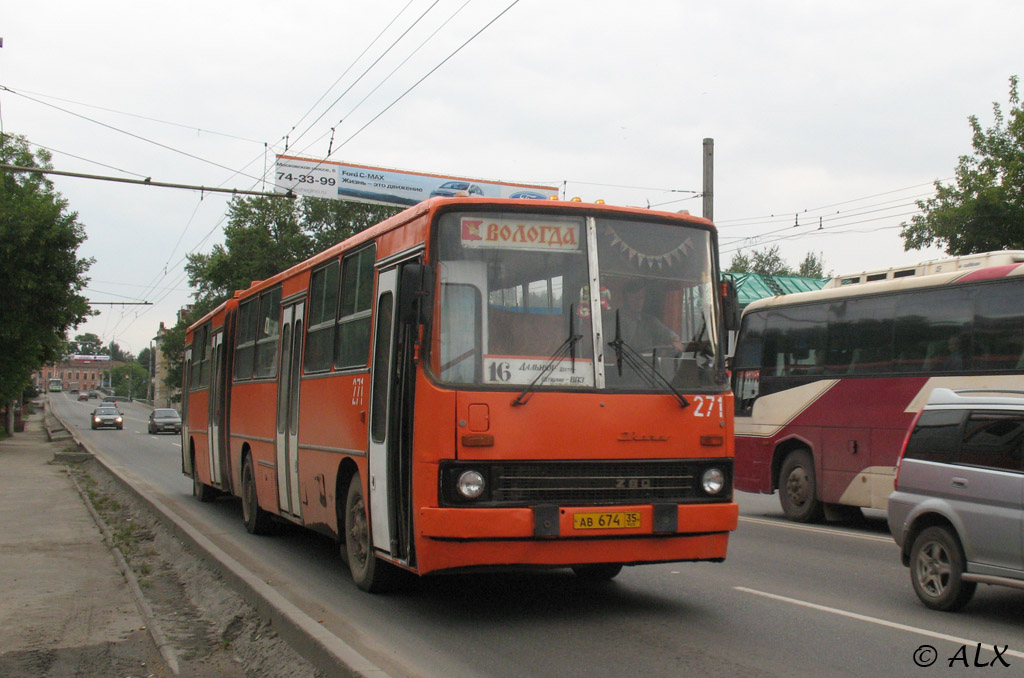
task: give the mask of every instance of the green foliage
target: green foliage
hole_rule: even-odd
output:
[[[17,398],[35,370],[44,363],[60,359],[67,346],[65,339],[68,330],[78,325],[90,314],[87,300],[80,293],[88,281],[85,275],[93,260],[77,257],[77,250],[86,237],[84,229],[77,219],[77,214],[67,209],[67,202],[41,173],[3,171],[0,178],[0,287],[3,291],[3,316],[0,322],[0,400],[7,401]],[[43,169],[49,169],[49,156],[44,150],[32,155],[24,138],[3,134],[0,138],[0,163]]]
[[[116,395],[122,397],[130,397],[134,399],[145,398],[148,391],[148,375],[145,369],[136,362],[130,362],[123,365],[116,366],[111,369],[111,387]]]
[[[108,355],[112,361],[127,362],[135,361],[131,353],[123,350],[113,339],[108,346],[100,351]]]
[[[68,342],[68,353],[73,354],[94,355],[105,354],[105,349],[99,336],[93,333],[84,333],[75,336],[73,341]]]
[[[831,277],[831,273],[824,272],[824,260],[822,252],[816,255],[812,252],[808,252],[797,271],[797,276],[812,278],[819,278],[819,279]]]
[[[903,223],[900,235],[904,240],[905,250],[918,249],[935,245],[943,247],[949,255],[960,255],[1006,249],[1024,249],[1024,115],[1018,95],[1018,78],[1014,75],[1010,80],[1009,104],[1010,108],[1008,120],[998,102],[993,103],[994,125],[984,130],[977,117],[970,116],[974,154],[961,156],[955,174],[955,183],[949,186],[936,181],[934,197],[916,203],[923,213],[912,218],[910,224]]]
[[[762,275],[779,276],[796,276],[818,278],[830,277],[831,273],[825,274],[824,269],[824,259],[822,254],[808,253],[797,269],[791,268],[783,259],[779,253],[779,245],[762,250],[753,250],[749,256],[741,251],[734,255],[726,272],[735,273],[754,273]]]

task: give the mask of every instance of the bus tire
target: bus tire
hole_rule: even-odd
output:
[[[913,588],[921,601],[929,608],[942,611],[956,611],[968,603],[975,593],[977,582],[965,582],[962,578],[965,567],[965,560],[959,541],[949,529],[943,526],[932,526],[924,530],[915,538],[911,550],[909,565]]]
[[[779,484],[780,502],[786,517],[796,522],[809,523],[819,522],[823,514],[823,506],[816,496],[816,474],[811,453],[805,449],[799,449],[791,452],[786,456],[780,469]]]
[[[195,456],[193,453],[192,458],[192,471],[193,489],[192,487],[193,496],[199,501],[205,503],[213,501],[216,496],[217,492],[214,488],[200,481],[195,462]]]
[[[354,581],[359,588],[370,593],[381,593],[391,589],[395,576],[394,566],[378,558],[374,552],[371,531],[363,493],[360,473],[356,473],[352,476],[346,497],[344,514],[345,548],[349,567]]]
[[[266,535],[271,534],[273,527],[272,516],[259,506],[257,490],[251,455],[246,457],[242,472],[242,499],[243,519],[248,533],[256,535]]]
[[[620,564],[594,564],[590,565],[582,565],[571,567],[574,573],[581,581],[594,583],[612,581],[621,571],[623,566]]]

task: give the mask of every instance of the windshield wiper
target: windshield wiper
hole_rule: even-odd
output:
[[[582,335],[576,333],[575,320],[575,305],[571,305],[569,316],[569,335],[558,348],[538,375],[512,403],[513,406],[525,405],[532,396],[535,389],[544,383],[560,362],[568,355],[571,361],[572,370],[575,374],[576,344],[581,340]]]
[[[623,363],[627,364],[650,388],[670,391],[684,409],[690,405],[687,399],[673,387],[671,383],[660,374],[654,366],[647,363],[639,353],[622,339],[618,310],[616,310],[615,321],[615,339],[608,344],[615,350],[618,375],[622,376],[622,367]]]

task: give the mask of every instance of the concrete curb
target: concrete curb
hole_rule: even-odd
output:
[[[52,409],[51,414],[64,428],[80,448],[88,451],[130,492],[152,509],[157,517],[180,539],[193,547],[194,552],[220,574],[229,585],[254,607],[259,615],[270,623],[284,640],[318,669],[331,676],[349,676],[353,678],[390,678],[388,674],[341,639],[329,631],[194,528],[160,500],[146,494],[133,485],[127,471],[111,465],[86,441],[79,438],[75,429],[67,425]],[[161,641],[154,637],[154,641],[161,647]]]

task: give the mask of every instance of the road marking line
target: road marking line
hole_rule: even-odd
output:
[[[824,606],[796,599],[744,587],[733,587],[736,590],[796,605],[887,627],[941,640],[946,640],[958,645],[979,645],[978,641],[928,630],[882,619],[868,616],[835,608]],[[1002,654],[1024,659],[1024,652],[1006,649]]]
[[[875,535],[847,532],[835,529],[820,527],[789,522],[784,522],[766,519],[756,518],[741,516],[738,521],[761,524],[790,529],[815,532],[825,534],[875,541],[892,543],[895,547],[895,541],[890,537]]]

